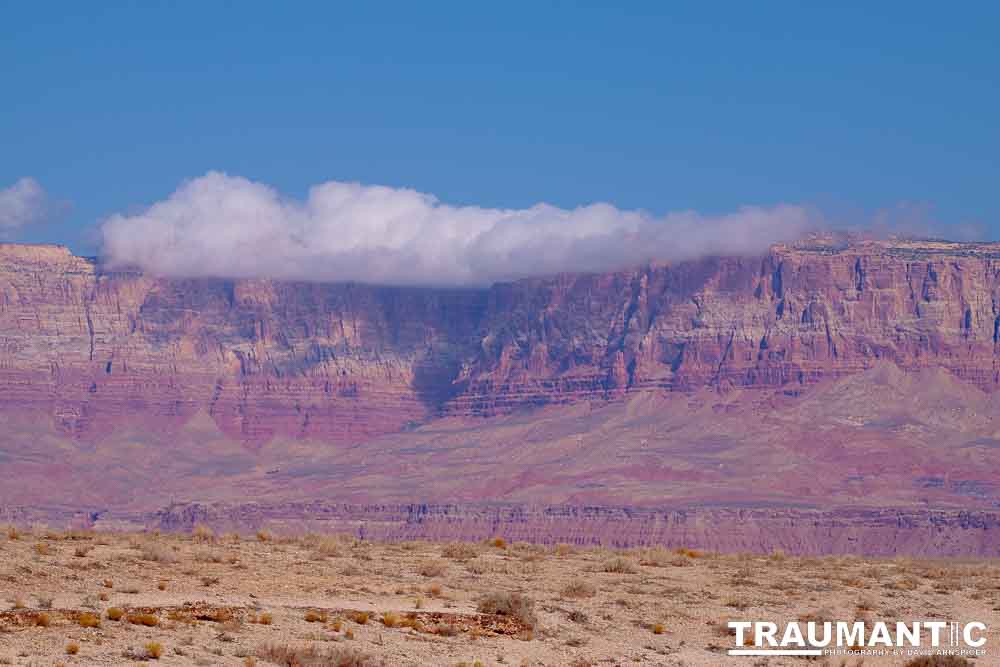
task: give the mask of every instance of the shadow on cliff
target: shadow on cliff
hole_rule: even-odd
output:
[[[445,404],[460,394],[464,385],[456,381],[462,364],[457,360],[451,359],[446,361],[424,362],[416,365],[411,387],[428,412],[428,416],[433,417],[441,414]]]

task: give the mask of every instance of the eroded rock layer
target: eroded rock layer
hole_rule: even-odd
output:
[[[711,258],[605,274],[560,275],[475,290],[399,288],[245,280],[169,280],[133,273],[104,273],[98,263],[56,246],[0,245],[0,399],[5,407],[24,405],[46,410],[66,433],[88,441],[112,430],[121,416],[143,414],[155,428],[169,432],[203,409],[225,433],[255,447],[277,435],[359,441],[438,415],[490,415],[543,404],[612,399],[631,392],[695,389],[702,386],[785,387],[790,391],[821,379],[851,374],[887,359],[906,370],[939,366],[986,390],[998,384],[1000,245],[908,241],[888,242],[819,240],[777,247],[761,258]]]

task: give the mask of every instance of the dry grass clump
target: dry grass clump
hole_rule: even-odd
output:
[[[399,615],[390,611],[386,611],[388,612],[384,612],[381,619],[384,626],[391,628],[397,627],[400,623],[400,619]]]
[[[534,611],[534,602],[529,598],[517,592],[494,592],[488,594],[479,601],[477,609],[480,613],[493,614],[512,617],[518,620],[527,626],[532,628],[538,623]]]
[[[35,544],[33,548],[37,555],[42,556],[47,555],[51,552],[48,544],[44,542],[40,542]]]
[[[14,541],[20,539],[21,534],[17,527],[11,524],[7,526],[4,531],[8,539]]]
[[[303,667],[380,667],[385,664],[382,660],[353,648],[343,647],[337,647],[322,649],[315,646],[297,647],[274,643],[268,643],[257,647],[256,654],[258,658],[280,665]]]
[[[124,610],[120,608],[116,607],[111,607],[106,610],[106,615],[108,619],[114,621],[118,621],[123,618],[125,614]]]
[[[364,625],[368,623],[370,616],[368,612],[362,611],[354,611],[349,614],[349,618],[356,623],[360,625]]]
[[[90,612],[83,612],[78,618],[78,623],[81,627],[88,628],[95,628],[100,627],[101,623],[99,616]]]
[[[315,540],[312,546],[318,556],[322,558],[341,556],[343,552],[342,545],[339,540],[333,537],[322,537]]]
[[[608,573],[623,574],[634,574],[638,571],[635,565],[631,560],[619,557],[607,561],[604,563],[602,568],[604,572]]]
[[[74,642],[69,642],[66,646],[65,650],[66,654],[71,655],[76,655],[80,652],[80,647],[78,643]]]
[[[41,627],[49,627],[51,624],[51,618],[49,614],[45,612],[40,612],[35,616],[34,620],[36,626]]]
[[[261,529],[256,532],[256,536],[258,541],[263,542],[268,542],[272,540],[272,536],[268,531]]]
[[[144,645],[145,653],[146,657],[150,659],[159,659],[163,654],[163,648],[161,644],[154,641],[150,641]]]
[[[421,563],[417,570],[419,574],[425,577],[441,577],[447,572],[447,565],[444,561],[436,560],[428,560]]]
[[[134,614],[130,614],[126,616],[126,621],[135,625],[142,625],[148,627],[154,627],[159,624],[159,620],[156,615],[148,613],[138,613]]]
[[[472,544],[465,542],[454,542],[445,545],[442,549],[442,557],[457,560],[468,560],[474,558],[479,555],[479,550]]]
[[[204,524],[196,524],[192,531],[192,537],[196,542],[207,543],[215,542],[215,534],[213,530]]]
[[[178,559],[176,555],[172,550],[154,542],[146,542],[140,546],[140,559],[147,561],[168,564],[176,563]]]
[[[596,588],[592,585],[579,579],[575,579],[560,591],[560,595],[565,598],[588,598],[596,595]]]
[[[304,620],[311,623],[316,622],[326,623],[328,619],[328,615],[326,611],[318,610],[309,610],[305,613]]]
[[[497,536],[487,541],[488,544],[496,548],[501,549],[507,549],[507,544],[506,540],[502,537]]]
[[[665,626],[661,623],[656,623],[651,626],[651,630],[653,634],[660,635],[665,632]]]

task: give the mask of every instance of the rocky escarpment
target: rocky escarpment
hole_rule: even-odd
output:
[[[496,286],[490,293],[489,307],[478,357],[464,367],[460,379],[465,390],[448,406],[453,412],[491,414],[527,404],[562,402],[648,390],[688,390],[707,385],[796,388],[819,380],[851,374],[887,359],[907,370],[940,366],[990,392],[997,386],[1000,332],[1000,245],[904,241],[887,242],[817,239],[794,245],[773,247],[764,258],[710,258],[671,265],[653,265],[615,274],[561,276]]]
[[[96,261],[74,256],[62,247],[0,245],[0,400],[5,408],[39,409],[51,415],[67,433],[94,439],[124,419],[139,417],[159,430],[175,428],[200,409],[208,412],[224,432],[254,444],[278,434],[355,440],[404,427],[410,421],[422,419],[450,394],[451,381],[484,310],[484,294],[462,290],[423,290],[242,280],[161,280],[134,273],[103,273]]]
[[[710,258],[670,265],[651,265],[617,273],[555,276],[473,290],[418,289],[244,280],[169,280],[133,273],[105,273],[99,263],[55,246],[0,245],[0,401],[4,406],[41,411],[77,438],[93,439],[131,418],[168,431],[205,410],[225,433],[255,446],[277,435],[359,441],[437,415],[488,415],[541,404],[611,399],[634,392],[688,390],[703,386],[785,387],[790,391],[820,379],[850,374],[887,359],[906,369],[939,366],[990,391],[998,384],[1000,246],[935,242],[843,242],[826,239],[775,248],[760,258]]]

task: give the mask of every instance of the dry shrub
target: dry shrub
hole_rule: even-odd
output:
[[[473,544],[462,542],[454,542],[444,546],[442,550],[442,557],[449,558],[455,560],[468,560],[477,556],[479,551]]]
[[[258,658],[280,665],[291,667],[380,667],[385,664],[382,660],[353,648],[337,647],[323,649],[315,646],[297,647],[273,643],[267,643],[258,647],[256,653]]]
[[[51,624],[51,618],[49,614],[45,612],[39,612],[35,617],[35,625],[39,627],[49,627]]]
[[[150,659],[159,659],[163,654],[163,648],[161,644],[155,641],[147,642],[144,647],[146,657]]]
[[[534,611],[534,604],[531,599],[517,592],[493,592],[482,598],[477,605],[477,610],[481,613],[508,616],[518,620],[527,626],[532,628],[538,623]]]
[[[555,546],[554,550],[554,554],[561,557],[569,555],[575,552],[575,547],[569,544],[564,543],[560,543]]]
[[[37,554],[41,556],[48,555],[50,552],[49,545],[43,542],[39,542],[34,545],[34,550]]]
[[[307,623],[319,622],[326,623],[328,619],[328,615],[327,612],[319,610],[308,610],[305,614],[304,618]]]
[[[125,614],[124,610],[120,608],[116,607],[107,608],[106,615],[109,620],[115,621],[119,621]]]
[[[13,541],[20,539],[21,534],[17,527],[13,525],[9,525],[5,528],[5,532],[8,539]]]
[[[637,571],[636,567],[632,561],[619,557],[605,562],[602,568],[604,572],[619,574],[635,574]]]
[[[80,652],[80,647],[78,643],[74,642],[71,642],[66,645],[65,652],[69,655],[76,655]]]
[[[447,570],[447,565],[444,561],[432,560],[422,562],[418,569],[418,573],[425,577],[439,577],[444,575]]]
[[[95,614],[88,612],[83,612],[78,618],[78,623],[81,627],[88,628],[95,628],[100,627],[101,623],[100,618]]]
[[[258,618],[257,622],[262,625],[271,625],[273,622],[273,616],[270,612],[266,612],[261,614]]]
[[[93,545],[79,545],[74,550],[74,556],[79,558],[86,557],[94,549]]]
[[[268,531],[261,529],[256,532],[256,536],[259,542],[267,542],[271,541],[272,537]]]
[[[174,552],[162,546],[151,542],[147,542],[140,547],[140,559],[148,561],[169,564],[176,563],[178,559]]]
[[[400,617],[396,613],[389,611],[384,612],[381,619],[384,626],[391,628],[397,627],[400,623]]]
[[[496,548],[502,549],[506,549],[507,543],[505,539],[498,536],[488,540],[488,544]]]
[[[656,623],[652,625],[651,630],[653,634],[660,635],[665,632],[665,626],[661,623]]]
[[[336,557],[342,555],[342,546],[336,538],[330,537],[324,537],[317,540],[314,545],[314,548],[318,556],[323,557]]]
[[[565,598],[588,598],[596,595],[596,590],[594,586],[584,581],[578,579],[573,581],[561,590],[560,595]]]
[[[204,524],[196,524],[192,531],[192,536],[196,542],[210,543],[215,540],[215,534],[213,530]]]
[[[360,625],[364,625],[367,624],[370,617],[370,613],[363,611],[354,611],[349,614],[349,618],[356,623]]]
[[[105,579],[102,583],[102,586],[106,588],[113,588],[113,581],[109,579]]]
[[[130,614],[126,616],[126,621],[135,625],[142,625],[148,627],[154,627],[158,625],[159,621],[156,615],[148,613],[138,613],[134,614]]]

